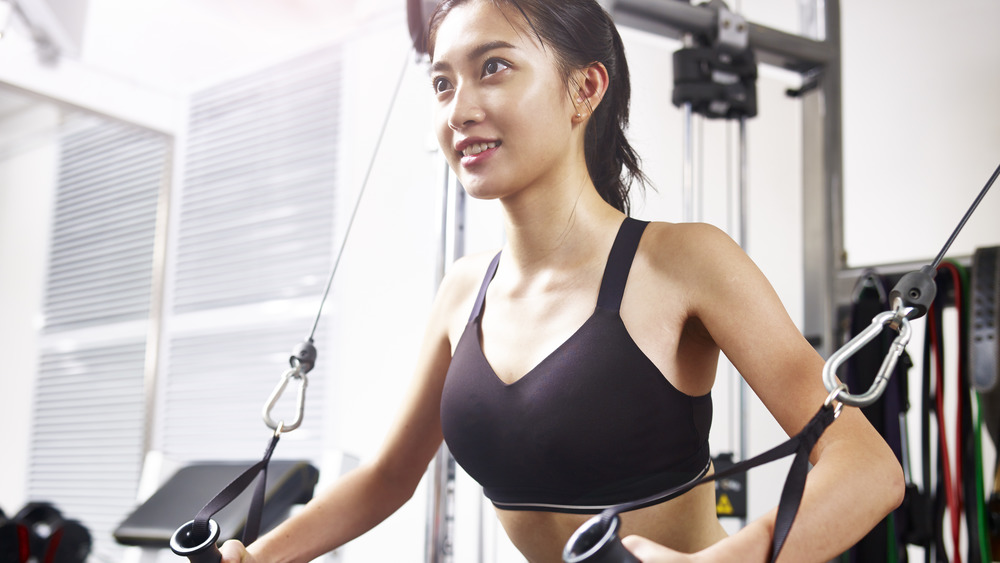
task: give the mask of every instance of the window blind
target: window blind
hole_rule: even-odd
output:
[[[269,434],[261,416],[262,407],[285,369],[292,349],[308,336],[332,262],[337,164],[341,60],[338,47],[322,49],[191,94],[174,246],[176,250],[170,271],[165,356],[158,399],[156,445],[168,458],[184,463],[200,460],[250,460],[262,453]],[[323,452],[324,399],[327,375],[323,354],[329,351],[325,329],[315,334],[321,360],[308,376],[306,419],[300,428],[283,436],[274,457],[319,460]],[[292,382],[274,410],[275,419],[292,419],[297,382]]]
[[[55,200],[39,367],[33,413],[27,497],[31,500],[52,502],[66,517],[81,521],[92,534],[94,560],[119,561],[121,548],[114,543],[110,533],[133,506],[141,467],[145,421],[143,380],[151,289],[157,199],[164,180],[169,139],[122,123],[76,114],[68,116],[58,135],[60,159]]]

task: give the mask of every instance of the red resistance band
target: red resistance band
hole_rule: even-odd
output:
[[[941,321],[937,307],[931,307],[928,312],[927,328],[933,357],[935,374],[935,393],[939,441],[939,454],[943,462],[943,470],[945,494],[950,517],[953,547],[953,563],[962,563],[960,544],[961,520],[964,503],[960,478],[962,474],[963,464],[960,448],[964,442],[962,431],[963,402],[960,394],[966,392],[961,385],[962,377],[959,377],[959,391],[956,403],[956,417],[955,440],[956,447],[954,463],[955,467],[954,478],[952,473],[945,422],[944,395],[944,352],[941,348],[940,325]],[[965,337],[964,330],[965,319],[963,310],[962,281],[956,265],[943,261],[938,267],[939,274],[950,275],[954,290],[955,308],[958,315],[958,342],[963,342]],[[964,354],[959,353],[957,363],[959,375],[966,369]]]

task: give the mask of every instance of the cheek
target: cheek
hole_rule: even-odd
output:
[[[531,131],[530,142],[540,148],[551,148],[555,146],[561,146],[566,140],[572,129],[568,104],[564,103],[562,99],[554,99],[551,94],[545,93],[549,95],[536,96],[526,100],[516,109],[521,125]]]
[[[526,94],[517,105],[516,111],[523,115],[531,116],[530,121],[547,132],[551,133],[553,127],[557,129],[563,129],[571,125],[569,120],[573,107],[564,91],[560,90],[557,84],[551,83],[546,86],[538,85],[531,92]]]
[[[445,156],[449,159],[454,151],[451,148],[451,130],[447,122],[446,113],[440,109],[435,109],[433,116],[433,129],[439,146]]]

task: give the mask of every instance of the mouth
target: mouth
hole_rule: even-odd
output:
[[[502,143],[501,141],[491,141],[487,142],[482,142],[472,143],[463,148],[459,153],[464,157],[476,156],[488,150],[499,147]]]

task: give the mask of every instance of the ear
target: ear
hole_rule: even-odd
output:
[[[573,73],[571,89],[575,111],[574,121],[586,121],[599,105],[609,87],[609,76],[606,68],[601,62],[594,62]]]

